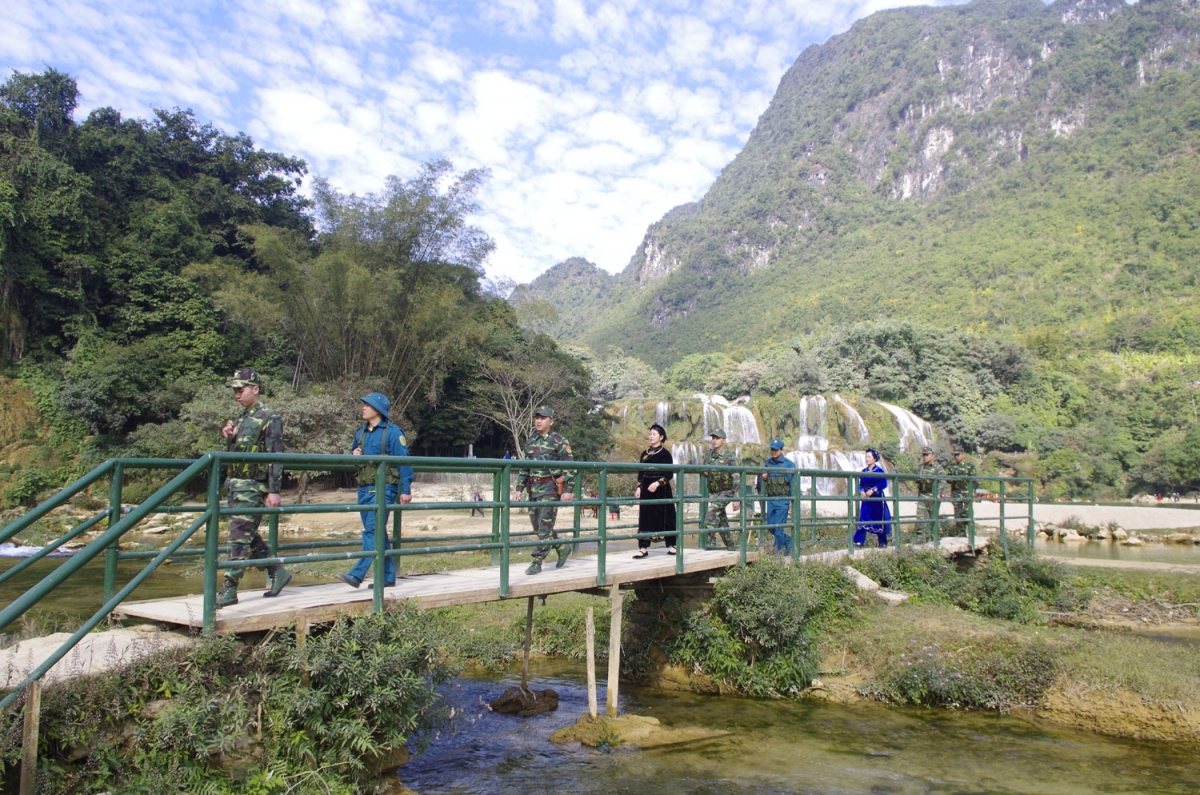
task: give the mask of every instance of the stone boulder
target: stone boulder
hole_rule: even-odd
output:
[[[1164,536],[1162,540],[1164,543],[1183,544],[1193,544],[1193,538],[1190,534],[1184,533],[1174,533]]]
[[[501,696],[489,703],[491,711],[507,714],[516,714],[522,718],[557,710],[559,698],[555,690],[547,689],[541,691],[525,690],[518,686],[514,686],[505,690]]]
[[[1128,532],[1123,528],[1119,526],[1114,526],[1111,532],[1112,539],[1118,541],[1123,541],[1129,537]]]

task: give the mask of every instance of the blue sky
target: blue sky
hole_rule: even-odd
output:
[[[491,169],[477,221],[498,243],[488,267],[490,276],[525,282],[568,256],[581,255],[612,272],[624,269],[648,226],[674,206],[700,198],[723,167],[738,153],[786,70],[804,48],[848,29],[854,21],[882,9],[915,3],[893,0],[514,0],[426,2],[422,0],[226,0],[219,2],[64,0],[7,0],[0,35],[2,75],[52,66],[75,76],[81,89],[80,119],[94,107],[113,106],[128,116],[147,117],[154,107],[188,107],[226,132],[245,131],[262,147],[305,158],[311,171],[344,190],[360,193],[380,190],[387,175],[410,177],[424,161],[446,156],[460,170],[477,166]]]

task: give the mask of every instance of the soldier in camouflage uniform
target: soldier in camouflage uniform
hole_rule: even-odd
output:
[[[540,540],[557,537],[554,527],[558,500],[567,501],[573,499],[574,475],[572,471],[549,466],[518,470],[514,500],[521,501],[523,492],[529,490],[529,501],[549,503],[544,506],[534,506],[530,508],[531,525]],[[525,459],[531,461],[573,461],[571,446],[567,439],[553,430],[554,412],[549,406],[543,406],[535,411],[535,433],[528,438],[524,452]],[[550,545],[542,544],[535,548],[532,564],[525,570],[527,575],[540,574],[543,562],[550,552]],[[572,549],[570,543],[554,545],[557,552],[556,568],[563,568]]]
[[[931,447],[927,446],[922,449],[922,461],[915,474],[922,476],[916,480],[918,499],[916,509],[917,533],[929,541],[940,536],[940,501],[939,497],[940,477],[946,473]]]
[[[729,472],[706,471],[701,474],[707,480],[710,502],[705,518],[707,528],[730,528],[726,508],[731,502],[735,511],[740,507],[735,498],[734,475]],[[732,452],[725,448],[726,433],[720,428],[713,430],[710,435],[712,447],[705,455],[702,464],[709,466],[732,466],[736,464]],[[721,529],[720,536],[726,549],[732,550],[738,547],[729,529]],[[717,548],[710,533],[706,539],[705,549],[712,550]]]
[[[953,478],[975,477],[976,472],[975,465],[965,460],[965,449],[961,446],[954,446],[954,462],[945,468],[945,473],[949,479],[949,483],[955,516],[956,534],[965,535],[969,532],[971,502],[973,501],[973,481]]]
[[[241,368],[226,385],[234,390],[234,397],[244,410],[236,424],[230,419],[221,430],[230,451],[252,453],[264,452],[278,453],[283,451],[281,416],[260,401],[261,380],[255,371]],[[281,503],[280,492],[283,468],[281,464],[260,464],[236,463],[229,465],[226,476],[227,508],[279,507]],[[230,520],[230,561],[265,558],[269,556],[269,547],[257,532],[262,516],[256,514],[248,516],[233,516]],[[244,567],[226,570],[223,588],[215,601],[218,608],[238,603],[238,587],[245,571]],[[278,565],[267,566],[269,588],[263,596],[274,597],[292,580],[292,575]]]

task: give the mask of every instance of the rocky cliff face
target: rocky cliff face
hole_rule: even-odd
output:
[[[912,8],[878,13],[825,44],[808,48],[783,78],[777,94],[743,150],[700,203],[673,212],[651,228],[624,275],[645,287],[696,261],[672,232],[701,218],[730,266],[745,276],[768,266],[787,243],[810,238],[822,215],[821,205],[845,202],[855,190],[894,201],[926,201],[945,192],[969,190],[985,176],[1026,158],[1029,142],[1070,136],[1086,128],[1104,82],[1096,71],[1133,70],[1142,84],[1167,70],[1189,69],[1197,60],[1196,6],[1187,0],[1141,3],[1148,8],[1129,7],[1121,0],[1072,0],[1047,6],[1036,0],[978,0],[966,6],[936,9]],[[1137,13],[1145,17],[1139,52],[1108,42],[1116,18]],[[771,184],[790,183],[790,194],[732,223],[746,196]],[[1179,19],[1164,19],[1157,6],[1168,7]]]

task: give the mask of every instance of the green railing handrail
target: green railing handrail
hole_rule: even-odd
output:
[[[207,632],[215,625],[216,577],[220,570],[244,566],[248,563],[219,561],[218,529],[221,516],[255,514],[268,516],[271,557],[252,561],[252,565],[374,558],[373,609],[381,612],[384,606],[383,579],[385,559],[461,551],[488,551],[500,569],[500,594],[508,597],[511,551],[541,545],[532,530],[512,530],[512,509],[534,506],[533,501],[512,499],[513,475],[544,464],[516,459],[493,459],[212,452],[193,460],[116,458],[106,461],[0,531],[0,541],[10,539],[106,476],[110,476],[109,505],[0,576],[1,583],[107,518],[109,528],[0,612],[0,631],[6,628],[83,566],[105,554],[104,604],[71,638],[0,703],[0,708],[10,705],[27,683],[40,678],[172,554],[204,556],[204,626]],[[361,512],[363,506],[352,504],[285,505],[278,508],[227,508],[221,502],[220,479],[222,465],[241,463],[279,463],[292,470],[352,471],[364,463],[411,466],[417,471],[492,474],[493,500],[407,503],[376,502],[376,550],[332,554],[278,555],[278,551],[360,545],[357,539],[277,545],[276,524],[282,514]],[[793,532],[794,560],[799,561],[801,547],[841,545],[837,538],[817,538],[820,529],[846,527],[845,544],[850,553],[859,507],[858,483],[864,473],[855,471],[788,469],[793,485],[790,495],[760,495],[751,488],[757,475],[781,472],[756,463],[717,467],[701,464],[659,465],[677,475],[678,488],[675,494],[677,546],[676,572],[684,572],[686,539],[695,535],[702,546],[713,529],[706,527],[705,510],[710,499],[704,477],[699,478],[699,493],[687,493],[683,476],[725,470],[737,476],[737,501],[744,503],[737,522],[739,563],[746,564],[751,532],[757,532],[759,547],[764,533],[777,527],[750,515],[745,503],[791,502],[787,528]],[[640,462],[554,462],[553,467],[596,476],[596,498],[583,497],[583,477],[577,477],[573,503],[573,528],[560,531],[560,542],[597,545],[597,587],[605,585],[608,542],[644,538],[661,533],[620,532],[637,528],[636,523],[609,525],[608,508],[639,504],[640,500],[609,494],[608,473],[635,473],[645,468]],[[493,510],[491,532],[441,537],[435,546],[402,545],[399,524],[405,511],[481,508]],[[1007,549],[1006,520],[1027,519],[1026,541],[1033,541],[1033,480],[995,476],[952,477],[939,474],[935,481],[971,481],[972,501],[978,483],[999,483],[1001,539]],[[119,552],[117,541],[153,512],[199,514],[192,524],[160,552]],[[143,502],[124,513],[121,498],[125,470],[154,468],[182,470]],[[903,541],[902,521],[912,526],[916,520],[900,517],[900,506],[905,502],[950,501],[950,496],[901,495],[901,484],[930,476],[892,472],[870,474],[890,481],[893,536],[898,547]],[[204,506],[170,505],[170,498],[200,476],[207,479]],[[116,590],[117,561],[153,558],[123,589]],[[846,517],[818,515],[818,503],[846,503]],[[595,532],[584,536],[580,519],[585,508],[597,509]],[[843,482],[846,494],[819,495],[818,480]],[[393,550],[383,550],[388,514],[396,513]],[[180,550],[201,526],[206,526],[203,549]],[[1026,516],[1005,515],[1007,501],[1029,505]],[[387,466],[376,466],[376,494],[383,494]],[[936,517],[925,536],[940,537],[940,516]],[[685,516],[690,505],[698,505],[697,519]],[[974,545],[973,509],[967,527]],[[1008,499],[1010,493],[1024,494],[1017,500]],[[800,538],[803,529],[809,529],[809,539]]]

